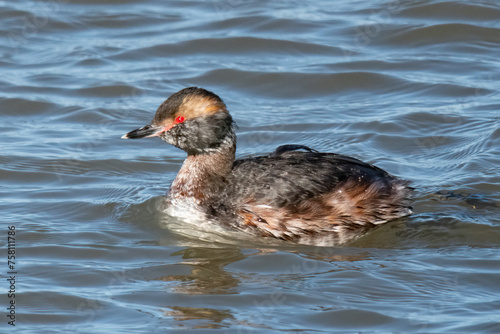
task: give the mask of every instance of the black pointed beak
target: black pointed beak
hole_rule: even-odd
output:
[[[165,131],[165,128],[160,126],[147,125],[143,127],[132,131],[126,134],[121,137],[123,139],[138,139],[142,138],[158,136],[163,132]]]

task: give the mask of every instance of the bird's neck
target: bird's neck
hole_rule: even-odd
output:
[[[192,198],[200,204],[214,196],[221,195],[221,191],[223,191],[226,184],[227,177],[231,172],[235,158],[236,140],[234,133],[230,133],[218,148],[211,148],[201,154],[188,155],[170,188],[168,195],[171,199],[177,199]]]

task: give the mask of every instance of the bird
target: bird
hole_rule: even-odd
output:
[[[371,229],[393,220],[410,215],[413,211],[410,204],[413,189],[407,181],[392,175],[382,169],[352,157],[340,154],[319,152],[304,145],[290,144],[280,146],[270,154],[236,160],[236,126],[223,100],[213,92],[199,87],[187,87],[173,94],[159,106],[150,124],[124,134],[121,139],[133,139],[156,137],[186,152],[187,156],[166,195],[168,207],[181,207],[228,231],[238,231],[257,238],[277,239],[297,244],[316,245],[338,245],[357,239]]]

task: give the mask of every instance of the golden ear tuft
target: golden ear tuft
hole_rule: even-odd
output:
[[[191,119],[197,117],[207,115],[212,115],[218,112],[228,112],[224,103],[215,99],[211,97],[201,96],[195,95],[185,96],[180,108],[181,112],[187,119]]]

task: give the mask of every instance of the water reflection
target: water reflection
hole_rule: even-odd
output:
[[[195,325],[192,328],[198,329],[205,328],[215,329],[219,328],[224,327],[222,323],[226,320],[234,320],[234,317],[229,310],[220,310],[207,308],[185,307],[176,306],[172,306],[170,311],[164,311],[164,316],[171,317],[178,321],[201,320],[208,321],[201,324]]]
[[[205,294],[226,294],[237,293],[236,288],[241,281],[223,268],[227,265],[240,260],[246,257],[239,249],[193,248],[186,248],[171,254],[175,256],[181,255],[183,260],[181,263],[190,267],[190,273],[186,275],[165,275],[158,279],[165,281],[175,281],[180,283],[173,287],[174,292],[178,293],[194,295]]]
[[[241,277],[225,267],[231,264],[235,264],[240,261],[253,258],[242,265],[256,271],[278,271],[283,277],[292,276],[297,280],[297,275],[305,275],[329,271],[331,262],[352,262],[366,260],[369,256],[369,252],[360,250],[356,251],[339,248],[314,247],[291,249],[277,249],[268,248],[247,250],[245,255],[241,249],[235,248],[219,248],[189,247],[170,254],[174,256],[182,256],[181,264],[190,268],[189,274],[168,274],[155,279],[167,282],[178,282],[170,289],[176,293],[191,295],[226,294],[239,294],[238,288],[241,283]]]
[[[359,271],[363,266],[363,261],[370,258],[370,253],[362,249],[350,248],[283,246],[285,247],[246,248],[227,246],[218,248],[214,245],[202,247],[203,241],[199,241],[200,246],[193,246],[195,240],[185,240],[191,245],[171,253],[170,257],[181,257],[175,264],[177,269],[167,266],[163,267],[164,275],[153,280],[167,282],[165,287],[171,297],[166,304],[162,304],[161,314],[168,320],[176,321],[176,326],[194,328],[215,329],[229,327],[235,324],[262,328],[267,313],[285,306],[296,298],[294,291],[310,290],[317,287],[310,282],[310,276],[333,275],[345,271]],[[243,316],[237,311],[238,305],[244,304],[252,308],[249,314]],[[258,296],[248,292],[248,285],[261,287]],[[216,307],[206,307],[213,305],[207,300],[220,300]],[[287,287],[288,292],[280,291],[281,287]],[[184,270],[178,270],[178,265],[182,266]],[[262,321],[253,322],[262,317]],[[358,266],[353,263],[360,261]]]

